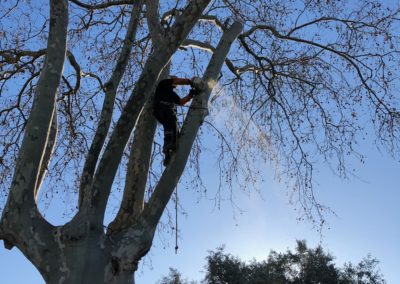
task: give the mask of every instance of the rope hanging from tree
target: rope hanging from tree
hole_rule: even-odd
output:
[[[175,192],[175,253],[176,255],[179,247],[178,246],[178,188],[176,185]]]

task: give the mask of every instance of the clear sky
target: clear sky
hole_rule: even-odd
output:
[[[180,236],[178,255],[174,252],[175,238],[171,232],[164,233],[162,238],[156,236],[153,247],[138,270],[137,283],[154,283],[168,273],[168,267],[177,268],[186,277],[193,280],[202,280],[207,251],[213,250],[224,243],[226,251],[246,260],[254,258],[261,260],[265,258],[270,250],[284,251],[288,248],[293,249],[296,239],[305,239],[311,247],[320,243],[334,255],[338,264],[348,261],[356,263],[369,253],[380,260],[380,268],[389,284],[399,283],[400,279],[398,265],[400,231],[399,214],[400,189],[399,182],[400,164],[387,156],[380,153],[371,146],[367,145],[363,148],[367,154],[365,164],[353,164],[358,170],[359,178],[348,181],[341,181],[329,171],[321,170],[316,187],[317,196],[321,202],[335,210],[337,217],[328,214],[328,224],[323,231],[323,237],[308,222],[297,222],[298,215],[288,203],[285,187],[274,182],[270,177],[268,167],[263,170],[266,180],[262,185],[262,200],[257,193],[247,195],[236,192],[237,205],[244,211],[241,215],[237,210],[233,210],[230,202],[224,202],[218,211],[213,202],[204,199],[199,200],[197,195],[181,187],[180,198],[187,215],[179,217]],[[17,249],[10,251],[0,247],[0,272],[3,284],[37,284],[44,283],[39,274]],[[214,168],[207,165],[209,177],[207,184],[211,193],[215,184]]]

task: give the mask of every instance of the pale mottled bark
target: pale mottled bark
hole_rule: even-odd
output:
[[[154,45],[156,46],[162,43],[164,32],[164,30],[160,24],[159,7],[159,0],[146,0],[146,16],[149,29],[151,38]]]
[[[58,1],[52,0],[50,4],[50,24],[46,58],[37,86],[34,100],[17,161],[9,196],[2,217],[0,227],[0,238],[4,240],[7,247],[17,246],[24,254],[38,269],[43,274],[52,269],[57,262],[51,263],[50,259],[51,250],[56,245],[52,236],[54,228],[43,219],[36,206],[34,198],[34,193],[38,186],[40,170],[46,161],[45,155],[48,142],[52,119],[55,108],[56,95],[62,72],[65,58],[68,20],[68,1]]]
[[[136,32],[144,0],[139,1],[136,1],[132,8],[131,16],[126,33],[124,42],[120,54],[113,72],[110,78],[104,87],[105,89],[105,96],[98,126],[87,156],[82,174],[79,195],[79,205],[81,205],[86,191],[92,180],[96,165],[110,126],[116,97],[117,89],[125,71],[135,38]]]

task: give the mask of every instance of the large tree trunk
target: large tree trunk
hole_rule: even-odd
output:
[[[34,263],[42,275],[47,284],[97,284],[101,283],[114,284],[120,283],[129,284],[134,283],[134,273],[140,260],[147,252],[151,245],[151,240],[153,236],[146,234],[142,226],[138,227],[131,232],[136,235],[137,239],[130,239],[130,251],[120,250],[121,246],[126,240],[120,235],[116,234],[112,236],[107,235],[101,230],[97,230],[83,226],[78,228],[79,232],[74,227],[72,231],[65,231],[69,228],[60,227],[56,228],[53,234],[54,242],[43,256],[43,261]]]
[[[57,255],[57,261],[60,265],[59,270],[53,270],[43,273],[42,274],[47,284],[58,284],[62,283],[66,284],[103,283],[112,283],[105,281],[105,274],[107,263],[109,263],[109,252],[106,250],[101,248],[101,238],[94,234],[88,236],[84,242],[75,242],[67,243],[63,241],[62,249],[60,249]]]

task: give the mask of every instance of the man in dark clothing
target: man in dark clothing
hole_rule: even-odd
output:
[[[174,88],[178,85],[192,85],[192,80],[190,79],[174,77],[169,78],[160,81],[156,89],[153,102],[153,113],[157,120],[163,125],[164,131],[164,140],[163,153],[165,154],[164,165],[168,164],[172,152],[176,150],[177,144],[176,146],[178,132],[177,128],[176,105],[183,105],[193,98],[194,90],[192,89],[190,93],[182,99],[174,92]]]

